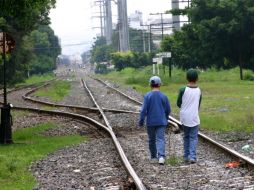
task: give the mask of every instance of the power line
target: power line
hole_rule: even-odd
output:
[[[54,46],[50,47],[39,47],[33,48],[33,50],[37,50],[52,49],[58,49],[62,47],[66,47],[77,46],[87,45],[91,45],[91,43],[87,42],[85,42],[83,43],[69,44],[61,45],[61,47]]]
[[[99,18],[100,22],[100,26],[93,27],[93,29],[98,28],[100,29],[100,36],[104,36],[106,39],[107,45],[113,44],[112,43],[113,26],[112,21],[112,13],[111,0],[94,0],[94,6],[99,7],[99,12],[96,13],[96,16],[92,16],[92,18]]]

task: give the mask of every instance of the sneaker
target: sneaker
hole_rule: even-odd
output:
[[[156,158],[152,158],[151,160],[150,158],[150,163],[153,164],[158,163],[158,159]]]
[[[164,165],[165,161],[166,160],[162,157],[159,158],[159,163],[160,165]]]
[[[196,162],[196,160],[190,160],[190,162],[189,160],[190,164],[195,164]]]
[[[184,164],[189,164],[191,162],[187,159],[184,159]]]

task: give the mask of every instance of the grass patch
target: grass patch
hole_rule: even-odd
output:
[[[46,156],[46,155],[66,146],[73,145],[81,142],[85,140],[84,137],[78,136],[79,135],[54,137],[43,136],[42,132],[48,129],[56,127],[56,124],[50,123],[45,124],[41,124],[32,128],[28,128],[16,131],[13,135],[13,139],[15,144],[4,146],[0,146],[0,190],[25,190],[32,189],[36,186],[36,181],[31,172],[27,171],[32,162],[41,159]]]
[[[11,113],[13,117],[14,121],[15,120],[20,117],[29,116],[30,112],[26,111],[18,111],[12,110]]]
[[[202,90],[203,96],[200,113],[201,119],[201,128],[220,132],[239,131],[253,133],[254,129],[253,125],[254,121],[254,115],[253,111],[254,103],[254,81],[251,81],[254,74],[252,71],[243,70],[246,77],[247,76],[246,80],[242,81],[239,78],[239,68],[228,70],[223,70],[219,71],[212,69],[205,71],[200,71],[199,76],[199,81],[198,83]],[[148,82],[150,77],[152,76],[152,68],[151,66],[140,69],[127,68],[119,72],[112,72],[106,75],[100,75],[100,77],[134,88],[140,93],[144,94],[150,90]],[[169,80],[168,73],[168,68],[166,67],[165,75],[162,66],[160,72],[163,85],[162,83],[161,91],[167,95],[169,99],[174,113],[179,113],[179,110],[176,105],[176,101],[179,88],[186,85],[186,72],[173,67],[172,74],[172,78]]]
[[[165,161],[166,165],[174,166],[178,166],[179,165],[183,162],[183,158],[182,157],[172,156],[170,157],[167,159],[166,158],[166,163]]]
[[[56,109],[56,107],[51,106],[47,105],[43,105],[42,108],[43,110],[52,111]]]
[[[59,101],[63,100],[63,98],[69,94],[71,87],[71,85],[69,81],[67,81],[59,80],[54,82],[49,86],[45,88],[43,88],[35,92],[34,95],[41,97],[47,97],[51,99],[53,101]]]
[[[15,87],[20,87],[22,86],[35,84],[40,83],[54,79],[55,77],[53,73],[46,73],[48,74],[38,75],[34,75],[25,80],[23,83],[16,84]]]

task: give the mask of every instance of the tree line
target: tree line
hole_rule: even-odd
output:
[[[143,31],[131,28],[129,29],[130,43],[130,51],[126,52],[118,52],[118,43],[119,39],[117,31],[113,31],[112,41],[112,45],[107,45],[105,37],[98,37],[96,38],[91,50],[91,63],[111,62],[115,67],[116,70],[121,70],[127,67],[139,68],[140,67],[149,65],[152,61],[153,53],[144,52],[144,45],[148,48],[148,33],[144,34],[145,38],[143,38]],[[103,73],[107,72],[105,67],[107,66],[98,64],[96,69],[99,73]],[[156,50],[155,44],[151,42],[151,50],[154,51]]]
[[[213,67],[219,69],[229,69],[235,67],[240,67],[240,79],[244,79],[243,69],[249,69],[254,71],[254,0],[192,0],[191,7],[180,11],[175,10],[171,11],[174,14],[184,14],[188,16],[190,23],[183,26],[180,31],[175,31],[173,35],[167,36],[161,44],[162,51],[172,51],[172,62],[174,65],[184,69],[192,67],[199,67],[205,69]]]
[[[12,0],[0,0],[0,29],[6,32],[14,38],[15,42],[15,48],[12,54],[8,56],[7,71],[7,78],[9,83],[16,83],[23,80],[31,74],[42,74],[46,72],[51,71],[56,67],[56,57],[60,54],[61,50],[57,36],[55,36],[54,32],[49,26],[50,22],[49,13],[50,9],[55,6],[56,0],[18,0],[20,1]],[[2,60],[0,66],[0,72],[3,73]],[[2,78],[0,78],[0,82],[2,82]]]

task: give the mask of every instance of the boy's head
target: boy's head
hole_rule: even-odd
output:
[[[157,88],[161,86],[161,80],[158,76],[154,76],[150,78],[149,82],[151,87],[153,88]]]
[[[198,79],[198,73],[196,69],[189,69],[186,74],[186,78],[188,81],[189,82],[196,82]]]

